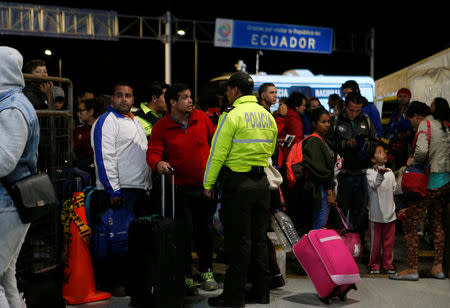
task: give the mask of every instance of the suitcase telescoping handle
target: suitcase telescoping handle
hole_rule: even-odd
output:
[[[162,194],[161,193],[162,210],[161,214],[164,218],[165,216],[165,174],[161,174],[161,182]],[[172,187],[171,185],[172,191],[171,189],[172,195],[172,219],[175,219],[175,176],[173,171],[172,173]]]

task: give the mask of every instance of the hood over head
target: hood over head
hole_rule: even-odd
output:
[[[13,88],[20,87],[24,87],[24,80],[22,72],[23,58],[19,51],[13,48],[5,46],[0,46],[0,94],[5,92]]]

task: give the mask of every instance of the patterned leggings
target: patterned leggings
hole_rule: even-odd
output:
[[[422,200],[409,202],[406,216],[402,223],[407,249],[407,262],[410,269],[418,270],[418,253],[419,239],[417,233],[417,227],[421,219],[425,216],[427,209],[430,220],[431,229],[433,237],[434,259],[433,265],[442,264],[443,260],[445,241],[445,233],[443,229],[442,217],[444,206],[447,204],[450,191],[450,183],[448,183],[441,188],[434,190],[428,190],[426,196]]]

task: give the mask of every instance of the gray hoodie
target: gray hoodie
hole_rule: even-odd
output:
[[[24,87],[24,80],[22,72],[23,58],[21,54],[17,50],[10,47],[0,46],[0,94],[5,92],[13,88],[20,87]]]
[[[33,139],[36,135],[39,141],[39,130],[36,113],[30,102],[21,92],[24,82],[22,71],[23,56],[15,49],[4,46],[0,46],[0,163],[0,178],[9,175],[15,170],[21,159],[25,157],[31,162],[29,166],[35,166],[34,150],[28,150],[27,145],[31,143],[28,139],[30,135]],[[6,205],[1,203],[5,200],[5,192],[2,185],[0,185],[0,208]]]

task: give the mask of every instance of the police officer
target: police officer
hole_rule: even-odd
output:
[[[149,138],[153,127],[156,123],[156,122],[162,118],[167,109],[164,95],[166,90],[158,86],[152,86],[150,89],[150,102],[142,102],[139,110],[133,114],[138,118],[139,122],[146,131],[147,138]]]
[[[268,166],[268,159],[273,153],[276,145],[277,135],[277,127],[274,118],[264,107],[258,104],[257,99],[252,93],[253,87],[253,81],[247,73],[237,72],[232,75],[227,82],[226,93],[229,102],[234,102],[231,107],[226,108],[219,120],[218,126],[213,139],[204,177],[205,196],[211,198],[213,194],[213,186],[219,181],[223,191],[220,216],[224,225],[225,249],[229,265],[225,278],[223,293],[217,297],[211,297],[208,301],[210,306],[245,307],[245,285],[248,270],[252,270],[254,279],[252,293],[257,303],[267,304],[270,300],[269,293],[271,276],[268,266],[267,244],[265,236],[270,197],[268,180],[263,168]],[[253,268],[249,269],[250,263]]]

